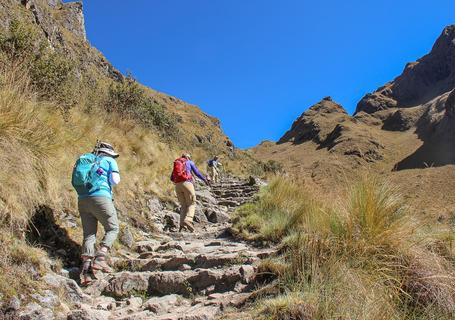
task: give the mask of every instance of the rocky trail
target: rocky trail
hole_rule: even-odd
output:
[[[230,179],[209,188],[202,187],[197,191],[198,209],[195,218],[195,233],[177,232],[179,215],[156,205],[155,223],[160,230],[159,238],[155,235],[146,240],[136,243],[133,252],[120,257],[113,257],[112,262],[118,272],[106,275],[89,286],[79,291],[78,298],[81,302],[77,304],[78,309],[71,311],[68,316],[68,320],[135,319],[183,320],[202,320],[215,319],[226,310],[242,306],[257,287],[256,279],[257,261],[272,254],[272,249],[258,249],[230,237],[228,230],[230,225],[229,216],[238,206],[252,199],[259,190],[258,181],[242,181]]]

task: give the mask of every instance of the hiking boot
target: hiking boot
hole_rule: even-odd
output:
[[[90,271],[86,273],[82,273],[80,277],[81,285],[83,287],[85,287],[89,285],[97,279],[93,272],[91,271]]]
[[[81,286],[87,286],[96,279],[95,275],[93,274],[92,265],[92,260],[90,259],[88,259],[83,262],[81,275],[80,276]]]
[[[92,269],[95,271],[101,271],[105,273],[113,273],[114,271],[108,264],[106,260],[106,253],[100,252],[98,252],[92,264]]]
[[[194,232],[195,231],[194,227],[192,223],[188,221],[184,221],[181,225],[179,231],[180,233],[182,230],[190,232]]]

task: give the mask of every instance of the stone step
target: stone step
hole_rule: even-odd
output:
[[[90,295],[93,299],[68,316],[69,320],[94,319],[139,320],[144,319],[173,320],[217,320],[225,308],[242,306],[248,299],[256,283],[257,262],[273,254],[276,250],[254,248],[231,238],[229,231],[230,212],[242,204],[251,200],[259,190],[259,186],[237,179],[226,179],[209,187],[197,186],[197,210],[195,218],[195,233],[177,232],[180,218],[178,213],[161,208],[154,216],[156,224],[161,224],[159,239],[146,239],[137,243],[133,252],[125,253],[120,257],[112,257],[112,264],[121,272],[105,275],[84,289],[84,293]]]
[[[221,205],[229,207],[237,207],[241,205],[239,202],[230,200],[221,200],[223,201],[219,201],[218,204]]]
[[[192,270],[200,268],[216,268],[238,264],[241,265],[252,264],[260,259],[255,255],[257,253],[241,251],[239,252],[210,254],[178,254],[180,255],[151,252],[145,252],[135,259],[117,259],[114,263],[114,267],[123,271],[177,271]]]
[[[254,284],[256,268],[250,265],[242,265],[219,269],[200,269],[184,271],[135,272],[122,272],[106,276],[106,278],[98,280],[85,290],[94,297],[102,295],[112,297],[118,299],[125,298],[135,295],[143,295],[148,296],[178,294],[187,297],[189,297],[195,294],[202,295],[206,295],[231,291],[241,292],[248,291]]]
[[[231,202],[235,204],[241,205],[249,201],[251,201],[251,198],[243,197],[228,197],[230,198],[226,198],[220,201],[219,203],[222,203]]]
[[[73,320],[90,319],[142,320],[150,319],[169,320],[209,320],[216,319],[219,314],[225,309],[229,307],[233,307],[237,308],[245,304],[252,295],[251,293],[239,293],[234,291],[230,291],[225,293],[215,293],[205,297],[197,297],[192,299],[188,299],[180,295],[174,294],[143,299],[140,297],[135,297],[117,301],[111,297],[97,297],[92,305],[82,304],[79,310],[71,312],[67,319]]]
[[[222,191],[224,192],[220,192],[214,196],[216,197],[214,198],[218,199],[227,197],[232,196],[250,196],[250,197],[256,194],[258,192],[254,191]]]

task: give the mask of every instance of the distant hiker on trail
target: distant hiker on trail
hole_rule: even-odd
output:
[[[190,154],[185,154],[174,161],[173,171],[171,177],[171,181],[175,183],[175,188],[179,202],[181,206],[180,217],[180,227],[179,231],[186,230],[192,232],[194,231],[193,222],[193,218],[195,214],[196,204],[196,198],[195,189],[193,184],[194,182],[192,174],[196,175],[200,179],[208,185],[210,180],[202,175],[191,158]]]
[[[219,161],[219,160],[218,156],[214,156],[213,158],[207,161],[207,170],[210,180],[214,183],[220,182],[219,181],[220,172],[222,165]]]
[[[83,263],[81,275],[81,284],[86,285],[95,279],[94,272],[99,271],[108,273],[112,272],[111,267],[107,264],[106,259],[107,254],[117,237],[119,230],[119,225],[116,210],[113,203],[112,192],[112,187],[120,182],[119,168],[115,159],[119,155],[109,143],[103,142],[97,142],[93,152],[84,154],[77,160],[73,170],[72,183],[78,194],[78,204],[83,230],[83,240],[82,257]],[[105,234],[100,246],[96,252],[95,249],[96,237],[98,222],[102,224],[105,230]]]

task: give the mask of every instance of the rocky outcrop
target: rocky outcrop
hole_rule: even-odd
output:
[[[452,90],[445,103],[445,112],[447,116],[451,118],[455,118],[455,89],[453,90]]]
[[[368,127],[351,119],[342,124],[338,124],[322,143],[319,148],[327,148],[330,152],[334,152],[359,159],[365,160],[367,162],[375,162],[383,159],[383,152],[384,147],[379,138],[373,135],[368,128]]]
[[[84,22],[83,6],[82,2],[72,2],[63,4],[60,8],[61,21],[64,27],[76,36],[86,41],[85,20]]]
[[[63,35],[59,29],[59,25],[63,26],[63,27],[81,40],[86,41],[86,34],[82,2],[76,2],[64,3],[59,0],[47,0],[47,7],[43,2],[36,0],[22,0],[21,3],[26,9],[30,10],[33,14],[36,24],[41,27],[51,44],[56,45],[56,41],[61,43],[63,40]]]
[[[402,74],[394,80],[380,88],[374,92],[366,95],[357,105],[356,113],[363,111],[369,113],[373,113],[380,110],[398,107],[403,108],[420,105],[429,101],[442,94],[455,88],[455,25],[450,25],[444,29],[441,35],[437,40],[430,53],[415,62],[407,64]]]
[[[337,124],[350,118],[342,106],[333,101],[330,97],[326,97],[303,113],[300,117],[295,120],[290,130],[288,131],[279,139],[278,144],[282,143],[291,142],[294,144],[302,143],[308,141],[313,141],[317,143],[322,143]]]
[[[277,144],[289,143],[290,142],[295,145],[305,143],[310,141],[316,144],[318,149],[326,149],[330,152],[348,156],[354,159],[354,164],[359,164],[359,160],[363,160],[367,162],[375,162],[383,159],[383,153],[382,151],[384,147],[379,138],[370,132],[368,124],[360,118],[349,116],[342,106],[334,102],[330,97],[326,97],[303,113],[293,124],[290,130],[279,140]]]
[[[405,108],[399,109],[389,114],[383,121],[382,129],[390,131],[406,131],[416,126],[416,125],[421,118],[425,112],[425,108],[418,106],[419,107]]]

